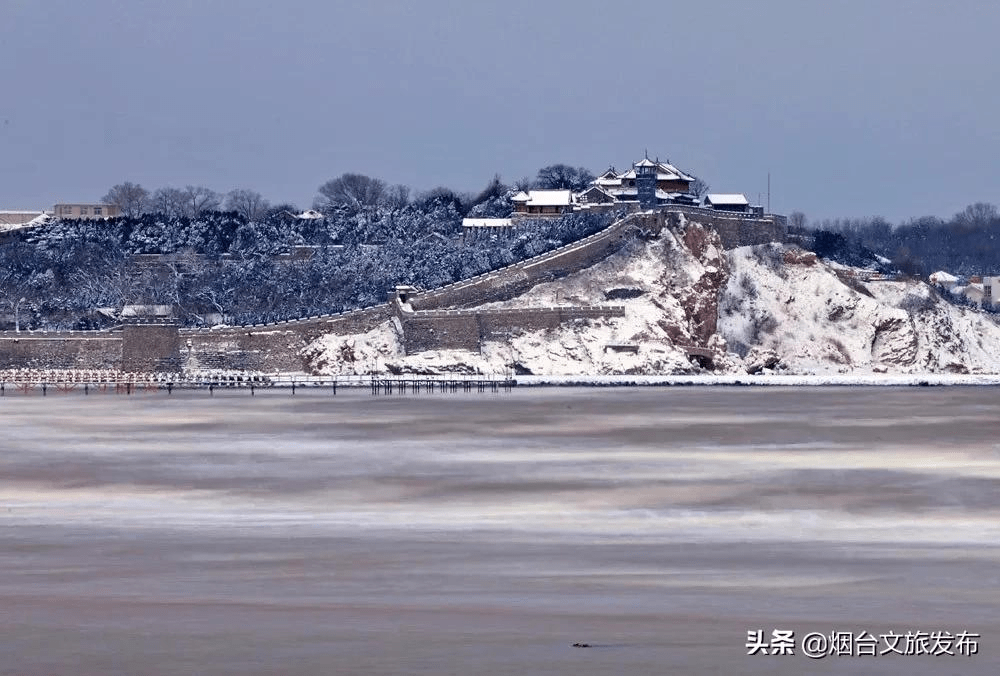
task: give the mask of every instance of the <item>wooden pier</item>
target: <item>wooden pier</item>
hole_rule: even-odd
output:
[[[155,393],[171,395],[178,390],[206,391],[212,397],[216,390],[242,390],[255,397],[257,390],[287,390],[293,396],[302,391],[327,391],[334,396],[342,388],[367,389],[373,396],[445,393],[491,393],[510,392],[516,383],[512,377],[483,375],[406,375],[394,376],[383,374],[324,376],[313,376],[301,374],[225,373],[182,374],[178,373],[68,372],[13,372],[0,373],[0,397],[15,394],[48,396],[74,393],[88,396],[92,394],[119,394],[128,396]]]

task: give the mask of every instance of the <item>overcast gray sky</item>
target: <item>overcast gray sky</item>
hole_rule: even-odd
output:
[[[194,184],[225,191],[238,186],[258,190],[271,200],[310,206],[319,184],[346,171],[361,172],[423,190],[442,185],[469,191],[481,189],[496,172],[510,182],[555,161],[586,166],[597,174],[611,163],[622,169],[647,150],[706,180],[714,190],[765,198],[770,171],[772,211],[802,210],[812,217],[882,215],[894,221],[922,215],[949,216],[973,201],[1000,202],[1000,77],[995,36],[1000,28],[1000,3],[966,0],[826,0],[701,0],[622,3],[572,1],[343,2],[330,0],[0,0],[0,208],[50,208],[55,202],[97,200],[115,183],[130,179],[148,188]]]

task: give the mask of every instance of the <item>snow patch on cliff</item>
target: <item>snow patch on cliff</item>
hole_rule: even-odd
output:
[[[741,247],[728,253],[733,272],[721,298],[719,331],[731,349],[748,361],[765,353],[778,357],[772,368],[800,374],[864,373],[1000,373],[1000,327],[991,315],[948,304],[927,284],[917,281],[865,281],[862,271],[798,257],[794,250],[777,244],[756,247]]]

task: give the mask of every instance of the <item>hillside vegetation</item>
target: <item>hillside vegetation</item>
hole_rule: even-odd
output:
[[[97,308],[119,309],[126,305],[173,305],[185,326],[205,325],[208,314],[222,315],[229,324],[250,324],[333,312],[384,302],[387,290],[400,283],[429,289],[502,267],[592,234],[609,224],[613,215],[575,215],[537,222],[507,238],[485,238],[467,242],[461,236],[461,218],[453,202],[443,197],[397,207],[332,211],[326,219],[303,221],[278,212],[252,222],[233,212],[208,212],[195,218],[149,215],[105,221],[66,220],[33,229],[21,238],[0,247],[0,300],[9,310],[18,304],[22,329],[81,329],[98,327],[109,320],[94,313]],[[311,247],[305,259],[291,260],[277,256],[299,246]],[[135,254],[173,254],[170,259],[136,264]]]

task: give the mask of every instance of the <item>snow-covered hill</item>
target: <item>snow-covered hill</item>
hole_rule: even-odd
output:
[[[625,305],[625,317],[571,322],[551,331],[515,331],[507,340],[485,341],[479,353],[451,349],[404,356],[398,330],[389,322],[366,334],[353,336],[324,335],[305,349],[306,360],[317,373],[350,374],[376,371],[403,373],[477,372],[491,374],[578,375],[732,373],[1000,373],[1000,328],[992,315],[950,305],[926,284],[915,281],[862,281],[863,272],[817,260],[815,256],[789,245],[774,244],[723,252],[713,231],[691,223],[648,241],[636,240],[626,249],[589,268],[556,281],[539,284],[520,297],[482,307],[550,307],[562,305]]]

